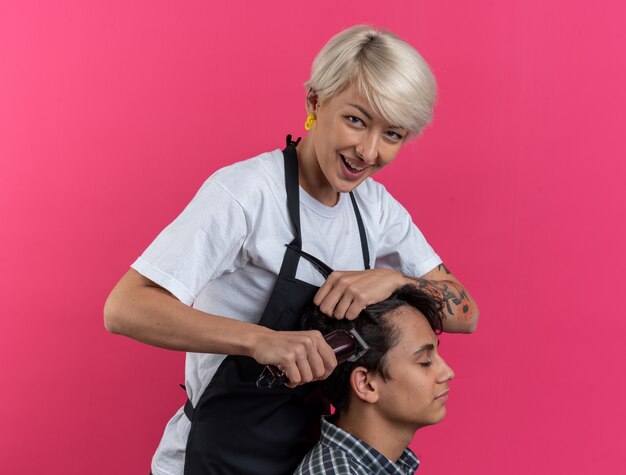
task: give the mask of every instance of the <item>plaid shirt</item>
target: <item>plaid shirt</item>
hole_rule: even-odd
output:
[[[367,475],[378,474],[401,475],[413,475],[419,466],[419,461],[415,455],[409,448],[405,449],[401,457],[395,463],[391,461],[363,441],[322,418],[322,426],[320,440],[304,458],[294,475],[318,475],[322,474],[341,475]]]

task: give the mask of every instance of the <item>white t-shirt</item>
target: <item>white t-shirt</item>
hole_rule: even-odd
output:
[[[287,211],[283,157],[280,149],[221,169],[209,178],[184,210],[154,241],[132,265],[135,270],[169,291],[184,303],[205,312],[253,323],[258,322],[268,301],[285,253],[285,245],[293,240],[292,224]],[[378,183],[368,177],[356,190],[356,198],[366,231],[372,267],[392,268],[412,277],[420,277],[442,262],[414,224],[406,210]],[[363,258],[356,218],[349,196],[342,193],[335,207],[324,206],[300,188],[300,212],[303,250],[317,257],[336,270],[363,270]],[[190,425],[182,407],[167,424],[162,440],[152,460],[152,472],[156,475],[183,475],[185,451]],[[223,359],[224,355],[188,353],[186,358],[185,383],[189,398],[195,407]],[[296,278],[320,286],[324,279],[306,260],[300,259]]]

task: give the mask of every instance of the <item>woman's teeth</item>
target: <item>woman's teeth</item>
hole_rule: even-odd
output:
[[[367,167],[359,167],[351,162],[348,158],[342,155],[341,156],[344,162],[350,169],[358,172],[362,171]]]

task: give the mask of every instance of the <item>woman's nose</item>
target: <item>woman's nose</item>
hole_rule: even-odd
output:
[[[378,157],[378,138],[375,134],[369,133],[364,136],[362,141],[356,148],[356,152],[359,157],[363,160],[371,164],[375,162]]]

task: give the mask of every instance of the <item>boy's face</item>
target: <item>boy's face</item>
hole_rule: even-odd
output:
[[[376,405],[382,417],[391,424],[416,430],[424,426],[434,424],[442,420],[446,412],[445,404],[448,398],[448,383],[454,376],[454,372],[437,352],[438,340],[425,317],[413,307],[402,306],[389,316],[391,322],[399,331],[399,343],[386,354],[386,365],[388,377],[386,381],[379,375],[375,376],[379,390],[379,398]]]

